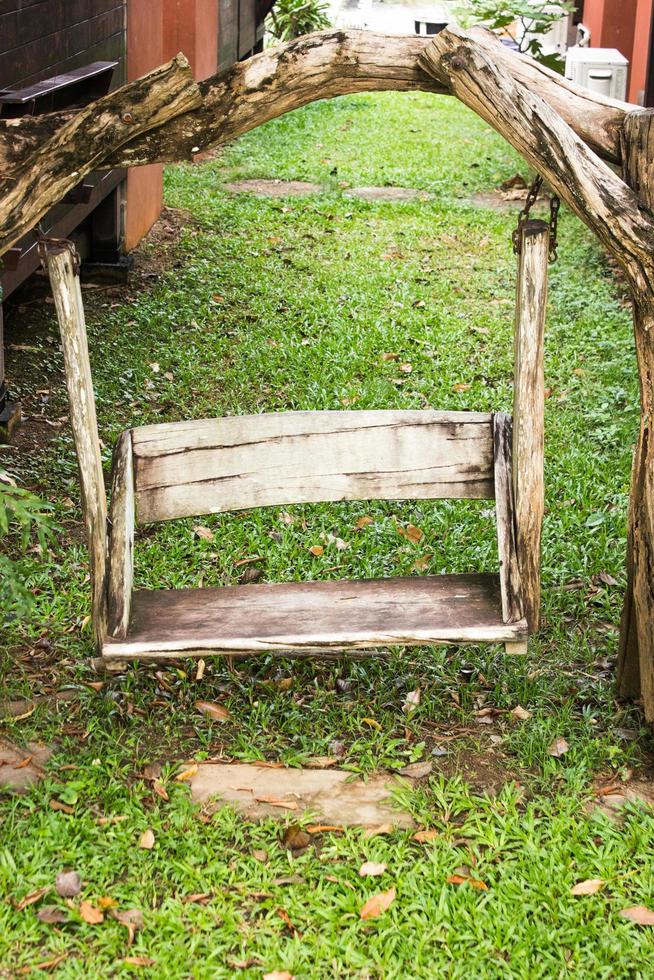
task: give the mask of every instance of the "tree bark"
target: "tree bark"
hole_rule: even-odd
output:
[[[649,293],[634,296],[634,329],[640,381],[641,423],[633,461],[627,544],[627,587],[623,608],[617,674],[618,694],[629,699],[642,698],[645,715],[649,722],[654,721],[654,382],[654,304],[651,283]],[[626,116],[622,136],[624,179],[637,195],[641,207],[650,213],[654,207],[654,112],[650,110],[636,111]]]
[[[141,79],[95,102],[81,110],[37,148],[25,162],[17,175],[0,181],[0,255],[28,231],[88,173],[103,163],[108,153],[140,133],[157,128],[172,117],[198,107],[203,102],[187,60],[182,54]]]

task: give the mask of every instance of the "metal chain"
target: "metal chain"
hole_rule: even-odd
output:
[[[521,233],[523,225],[529,218],[531,208],[536,201],[542,188],[543,181],[541,175],[536,175],[528,191],[524,206],[519,213],[517,225],[512,234],[513,251],[516,255],[520,254],[521,244]],[[558,215],[560,204],[558,196],[550,195],[550,207],[549,228],[550,232],[549,247],[549,262],[555,262],[557,258],[557,235]]]

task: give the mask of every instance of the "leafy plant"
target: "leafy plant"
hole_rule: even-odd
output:
[[[514,38],[520,52],[528,54],[541,63],[562,72],[563,62],[558,54],[544,54],[542,39],[556,23],[575,9],[574,4],[561,0],[553,2],[542,2],[542,0],[466,0],[463,17],[470,23],[483,23],[493,30],[503,32],[517,23],[518,27]]]
[[[272,9],[266,24],[268,33],[278,41],[285,42],[309,33],[329,27],[330,23],[327,13],[328,4],[319,0],[279,0]]]
[[[4,471],[0,469],[0,535],[6,543],[9,534],[15,534],[23,551],[27,548],[31,538],[35,535],[41,549],[45,549],[52,534],[52,524],[48,513],[53,508],[34,494],[18,486],[14,478]],[[0,553],[0,607],[4,613],[23,614],[31,609],[33,602],[31,594],[22,581],[19,563],[4,553]]]

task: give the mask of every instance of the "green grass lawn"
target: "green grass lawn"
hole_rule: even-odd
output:
[[[72,440],[66,426],[47,427],[52,437],[43,452],[7,452],[10,471],[53,501],[60,530],[48,553],[28,552],[21,565],[37,606],[29,621],[8,616],[2,632],[2,670],[7,697],[41,698],[30,717],[5,728],[14,741],[39,738],[57,744],[46,781],[26,797],[0,797],[0,976],[64,954],[55,976],[258,977],[277,969],[302,978],[649,977],[654,970],[654,932],[618,916],[626,906],[653,905],[654,817],[649,809],[628,806],[621,824],[588,812],[594,781],[621,783],[647,767],[651,742],[636,708],[616,703],[611,680],[624,578],[625,524],[631,454],[639,413],[629,308],[605,258],[578,220],[562,211],[559,260],[550,270],[550,304],[546,343],[546,513],[543,546],[543,627],[526,658],[505,658],[500,647],[391,650],[387,661],[290,663],[265,657],[237,662],[238,674],[212,659],[199,683],[193,665],[134,668],[93,690],[87,573]],[[85,289],[100,428],[108,468],[112,441],[127,424],[293,409],[417,408],[511,410],[514,261],[509,240],[517,213],[480,207],[473,200],[526,166],[487,126],[451,99],[423,94],[379,94],[314,105],[249,134],[210,163],[166,171],[167,204],[190,212],[179,245],[168,249],[165,272],[136,280],[129,291]],[[138,586],[173,587],[237,583],[247,568],[259,569],[261,582],[495,569],[497,560],[493,509],[483,502],[384,503],[296,506],[143,528],[135,550]],[[286,850],[279,822],[251,824],[223,809],[205,823],[174,776],[184,759],[280,760],[289,766],[328,752],[334,739],[345,743],[344,767],[363,774],[433,758],[435,776],[402,798],[421,825],[440,831],[432,842],[418,845],[406,831],[369,839],[359,830],[323,835],[300,856]],[[40,302],[23,311],[20,352],[9,365],[13,389],[33,413],[55,421],[66,413],[53,309]],[[21,898],[49,885],[64,867],[79,870],[88,902],[114,898],[120,910],[140,909],[144,924],[127,948],[128,929],[107,914],[103,923],[90,925],[53,893],[18,911]],[[225,181],[270,177],[317,182],[322,193],[282,199],[226,193]],[[346,187],[389,184],[419,188],[425,199],[404,203],[363,202],[343,195]],[[393,887],[398,896],[383,916],[364,922],[358,912],[368,896]],[[161,800],[138,775],[151,762],[162,761],[169,800]],[[224,702],[232,721],[213,725],[193,708],[198,698]],[[590,877],[605,881],[597,895],[574,898],[570,886]],[[54,903],[68,915],[66,923],[43,924],[36,912]],[[463,865],[488,889],[446,883]],[[388,865],[382,878],[358,877],[364,859]],[[504,789],[490,793],[483,763],[491,758]],[[409,718],[401,710],[407,693],[420,687],[422,703]],[[570,745],[561,759],[546,752],[558,735]],[[424,532],[416,544],[397,531],[410,522]],[[137,847],[148,826],[156,834],[153,851]],[[489,725],[474,713],[485,707],[501,709]],[[520,703],[532,716],[519,722],[509,712]],[[184,900],[193,893],[211,893],[205,905]],[[198,522],[213,531],[213,540],[197,538]],[[149,965],[131,965],[124,957],[146,957]],[[59,799],[72,813],[50,808]]]

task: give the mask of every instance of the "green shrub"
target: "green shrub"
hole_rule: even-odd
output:
[[[41,549],[45,549],[54,529],[50,516],[51,506],[29,491],[17,486],[15,479],[5,471],[0,470],[0,539],[3,543],[3,547],[0,551],[0,608],[4,619],[8,615],[14,616],[29,613],[33,604],[33,597],[23,582],[19,560],[10,557],[7,553],[7,544],[14,539],[24,552],[34,536]]]
[[[327,14],[328,4],[319,0],[278,0],[271,12],[266,22],[266,27],[269,34],[278,41],[284,42],[309,33],[329,27],[330,23]]]
[[[563,61],[558,54],[544,54],[542,42],[540,38],[550,30],[556,22],[574,10],[574,4],[561,0],[553,2],[542,2],[542,0],[465,0],[459,11],[459,19],[467,24],[482,23],[496,31],[503,31],[516,22],[521,28],[516,39],[520,51],[528,54],[538,61],[558,71],[563,70]]]

